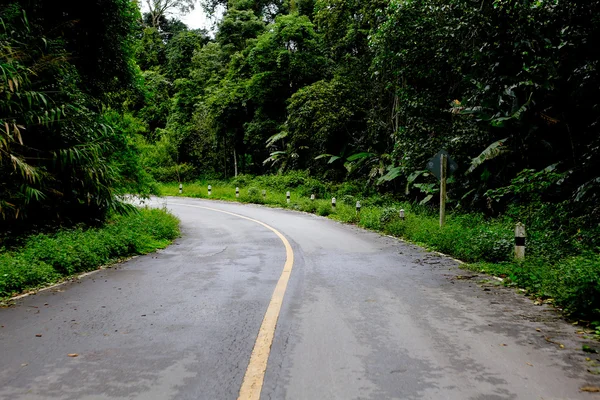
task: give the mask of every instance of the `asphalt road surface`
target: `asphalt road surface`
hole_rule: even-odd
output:
[[[548,306],[537,306],[511,289],[496,286],[493,279],[461,271],[453,260],[400,241],[312,215],[256,206],[180,198],[157,199],[181,218],[182,237],[166,250],[143,256],[16,301],[14,306],[0,309],[0,399],[32,399],[246,399],[253,398],[241,390],[247,371],[251,371],[253,350],[269,359],[259,392],[261,399],[322,400],[329,399],[597,399],[599,395],[579,391],[584,385],[598,385],[598,376],[588,373],[576,327],[562,321]],[[271,348],[256,341],[260,329],[273,315],[264,317],[272,305],[277,323]],[[283,241],[290,243],[294,261],[288,281],[282,273],[290,255]],[[275,290],[277,284],[286,284],[282,304]],[[202,206],[236,214],[225,214]]]

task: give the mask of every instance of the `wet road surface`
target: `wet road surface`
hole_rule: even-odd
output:
[[[294,265],[279,316],[262,389],[261,399],[317,400],[322,399],[596,399],[597,395],[578,391],[584,385],[598,385],[599,378],[586,372],[585,357],[574,328],[546,306],[538,307],[512,290],[490,284],[486,277],[470,277],[470,273],[458,269],[455,261],[393,239],[312,215],[255,206],[180,198],[156,199],[181,218],[182,237],[166,250],[133,259],[66,284],[17,300],[14,306],[0,310],[0,399],[237,399],[259,330],[287,257],[283,243],[272,231],[250,220],[197,207],[210,207],[250,217],[277,229],[290,241],[294,254]]]

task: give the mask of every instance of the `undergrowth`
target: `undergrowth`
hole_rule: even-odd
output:
[[[0,248],[0,297],[7,297],[25,290],[56,282],[67,276],[92,270],[122,258],[139,254],[146,254],[170,244],[179,234],[179,222],[177,218],[163,210],[153,209],[141,209],[137,212],[113,217],[103,226],[96,228],[81,226],[71,229],[64,229],[51,234],[37,234],[23,239],[17,248]]]

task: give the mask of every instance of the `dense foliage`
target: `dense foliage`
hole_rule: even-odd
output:
[[[126,208],[118,199],[119,194],[129,190],[144,191],[146,179],[128,133],[112,122],[110,108],[121,109],[119,98],[122,92],[134,90],[136,67],[133,59],[134,31],[139,14],[135,5],[128,0],[98,1],[79,3],[64,1],[47,2],[17,1],[1,6],[0,43],[0,215],[3,231],[52,222],[65,223],[103,219],[110,210],[122,211]]]
[[[188,180],[201,175],[232,176],[241,173],[259,174],[300,169],[330,180],[361,179],[386,192],[407,193],[411,200],[435,202],[436,180],[424,168],[428,160],[441,149],[446,149],[460,166],[448,188],[451,204],[469,210],[481,210],[493,216],[529,202],[554,202],[559,213],[587,217],[579,222],[593,229],[600,218],[598,160],[600,150],[598,89],[600,84],[597,68],[600,52],[592,39],[600,34],[600,1],[530,0],[403,0],[363,2],[351,0],[327,0],[288,2],[242,0],[226,2],[206,1],[202,4],[208,11],[222,6],[225,11],[212,40],[203,32],[183,30],[167,38],[165,28],[146,27],[141,34],[137,61],[144,71],[146,95],[141,103],[131,102],[130,113],[147,127],[146,139],[151,156],[147,168],[158,180]]]
[[[550,0],[401,0],[362,2],[354,0],[305,0],[301,1],[245,0],[200,2],[205,10],[224,10],[212,37],[205,30],[193,30],[172,16],[178,11],[188,11],[199,4],[191,0],[147,0],[144,16],[131,0],[98,0],[88,4],[18,0],[2,8],[2,119],[0,207],[5,221],[51,212],[58,216],[99,214],[118,205],[114,196],[126,190],[149,191],[147,172],[160,181],[183,181],[209,175],[227,177],[241,173],[260,174],[300,169],[332,181],[359,179],[384,191],[435,204],[436,179],[425,170],[426,161],[445,148],[460,165],[448,187],[451,206],[498,215],[532,203],[553,203],[555,212],[575,218],[588,229],[596,229],[600,216],[599,134],[598,67],[600,51],[592,39],[600,35],[600,1]]]

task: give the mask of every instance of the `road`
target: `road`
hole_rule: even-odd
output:
[[[575,329],[546,306],[537,306],[511,289],[496,286],[491,279],[460,270],[453,260],[388,237],[312,215],[257,206],[179,198],[157,199],[181,218],[182,237],[166,250],[131,260],[74,281],[16,301],[14,306],[0,310],[0,399],[32,399],[230,399],[251,400],[253,395],[241,389],[244,382],[259,385],[260,399],[320,400],[331,399],[598,399],[597,394],[579,392],[583,385],[598,385],[598,377],[586,372],[585,357]],[[263,377],[259,363],[251,354],[269,361]],[[268,321],[277,322],[270,347]]]

